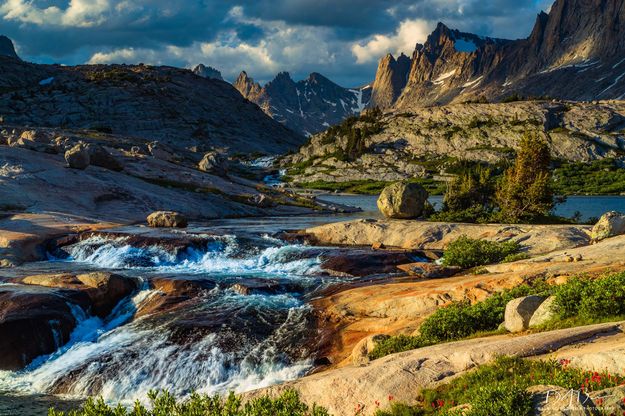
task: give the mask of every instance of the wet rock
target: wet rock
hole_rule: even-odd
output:
[[[39,275],[28,276],[18,280],[21,284],[32,285],[77,291],[85,294],[88,298],[87,302],[80,302],[84,309],[90,311],[97,316],[104,317],[108,316],[117,304],[123,299],[131,294],[138,289],[139,285],[138,281],[121,275],[105,272],[94,272],[83,274],[61,274]]]
[[[200,162],[199,161],[198,168],[202,171],[216,175],[223,176],[227,174],[228,166],[227,160],[224,155],[216,151],[212,151],[205,154]]]
[[[512,300],[506,305],[505,312],[505,328],[510,332],[520,332],[529,328],[529,322],[535,312],[545,300],[545,298],[540,296],[533,296],[533,295]]]
[[[185,228],[188,223],[186,217],[181,214],[177,212],[169,211],[156,211],[148,216],[147,219],[148,226],[152,227],[161,228]]]
[[[87,168],[90,163],[90,157],[88,149],[86,145],[79,143],[70,149],[66,151],[64,156],[67,163],[70,168],[83,170]]]
[[[102,167],[114,171],[123,171],[123,166],[121,162],[107,151],[103,146],[97,145],[89,145],[88,148],[90,164],[96,166]]]
[[[602,215],[598,222],[594,226],[591,233],[591,237],[592,241],[597,242],[607,238],[613,237],[619,235],[625,234],[625,214],[614,211],[610,211]]]
[[[533,314],[529,322],[529,328],[540,326],[552,320],[557,316],[554,305],[556,299],[554,296],[550,296],[543,302],[540,305]]]
[[[401,264],[412,263],[415,259],[410,253],[399,251],[383,251],[361,250],[336,250],[338,251],[325,254],[320,268],[339,274],[354,276],[364,276],[378,274],[393,273],[397,273],[397,266]]]
[[[453,276],[463,270],[459,267],[447,267],[435,264],[436,263],[419,262],[413,263],[398,265],[397,268],[411,276],[416,276],[424,278],[444,278]]]
[[[358,366],[366,364],[370,362],[369,355],[373,350],[378,343],[387,339],[391,337],[389,335],[381,334],[375,334],[367,337],[358,342],[354,348],[351,355],[351,363]]]
[[[428,195],[427,191],[420,184],[398,182],[384,188],[377,201],[378,208],[383,215],[388,218],[399,219],[411,219],[418,218],[424,214]]]
[[[44,290],[24,288],[17,286],[5,286],[0,291],[0,356],[0,370],[19,370],[28,364],[36,357],[54,352],[68,341],[71,333],[77,323],[69,305],[69,299],[60,292],[48,289]]]
[[[239,294],[244,295],[246,296],[251,294],[251,289],[241,284],[235,284],[229,288]]]

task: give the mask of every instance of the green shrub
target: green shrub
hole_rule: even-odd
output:
[[[243,404],[241,399],[233,393],[226,397],[192,394],[188,400],[179,401],[172,395],[166,392],[150,392],[148,396],[150,405],[146,407],[137,401],[132,408],[127,409],[120,405],[110,406],[101,399],[88,399],[80,410],[72,411],[68,413],[56,411],[52,408],[47,415],[52,416],[201,416],[267,416],[271,415],[282,416],[327,416],[328,412],[321,407],[313,406],[312,408],[301,402],[297,392],[289,390],[276,398],[262,397],[256,398]]]
[[[522,247],[516,241],[496,242],[476,239],[472,239],[464,235],[448,245],[447,249],[444,251],[443,262],[444,266],[459,266],[463,268],[470,268],[488,264],[499,263],[507,257],[518,253]]]
[[[621,273],[597,279],[583,278],[575,278],[571,279],[566,283],[557,287],[555,291],[555,306],[561,318],[579,317],[583,320],[595,320],[608,317],[625,315],[625,273]]]
[[[472,304],[468,301],[452,303],[445,307],[438,309],[423,322],[420,327],[420,335],[416,336],[401,335],[388,338],[378,343],[369,355],[369,359],[376,359],[391,354],[424,347],[438,343],[456,340],[472,336],[479,332],[495,331],[504,319],[505,306],[510,300],[531,294],[545,295],[550,293],[551,288],[542,280],[538,280],[529,284],[525,284],[496,293],[483,301]]]
[[[530,415],[532,410],[532,404],[531,395],[522,387],[513,383],[495,383],[481,386],[476,390],[475,395],[471,403],[472,407],[469,413],[472,416],[491,416],[495,415],[508,416],[523,416]]]

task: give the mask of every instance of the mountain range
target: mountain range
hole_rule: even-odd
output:
[[[318,73],[311,73],[308,78],[295,82],[287,72],[281,72],[274,79],[263,86],[256,82],[243,70],[233,85],[245,98],[255,103],[268,115],[295,131],[304,135],[309,136],[324,130],[331,125],[337,124],[347,117],[359,114],[367,107],[372,89],[369,85],[356,88],[345,88],[340,86]]]
[[[402,57],[395,60],[390,54],[380,61],[373,86],[373,99],[371,104],[384,108],[404,109],[469,101],[501,101],[511,97],[546,96],[559,99],[578,100],[625,99],[625,0],[556,0],[548,14],[543,12],[538,15],[532,31],[528,38],[513,41],[483,37],[450,29],[441,22],[423,44],[417,45],[410,59]]]

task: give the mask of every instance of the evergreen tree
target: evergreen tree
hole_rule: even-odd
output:
[[[522,221],[532,221],[550,214],[554,206],[554,196],[551,184],[551,174],[550,169],[551,157],[547,142],[541,137],[535,134],[526,133],[520,142],[515,164],[506,171],[503,178],[498,187],[496,194],[496,200],[500,210],[500,221],[515,223]]]

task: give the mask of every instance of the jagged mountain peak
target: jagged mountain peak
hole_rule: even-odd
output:
[[[0,35],[0,56],[5,56],[17,59],[20,59],[17,54],[15,50],[14,45],[11,39],[3,35]]]
[[[197,75],[205,78],[223,80],[223,78],[220,71],[210,66],[206,66],[203,64],[198,64],[193,68],[192,72]]]

